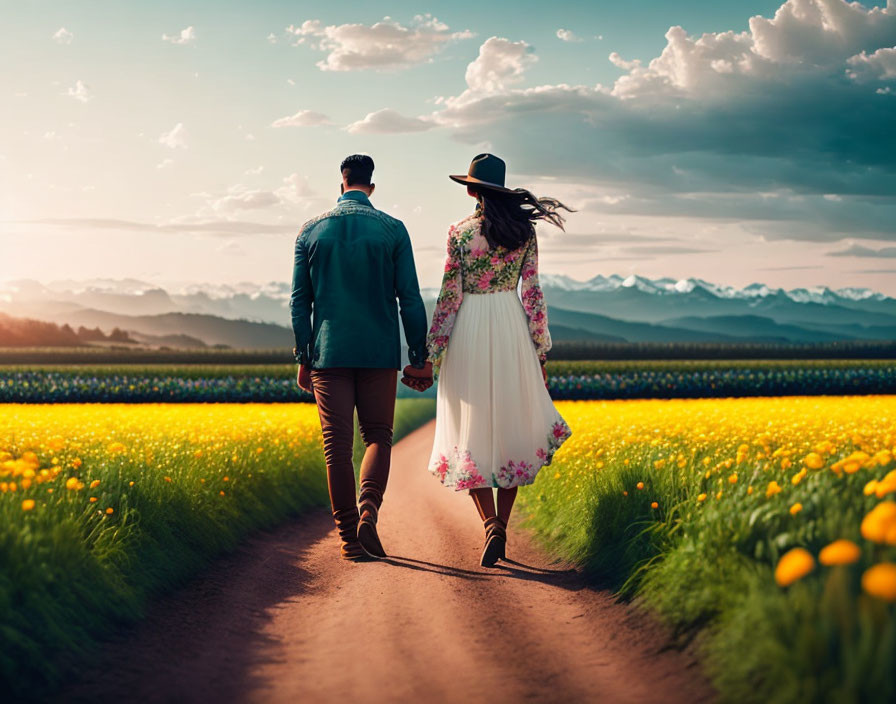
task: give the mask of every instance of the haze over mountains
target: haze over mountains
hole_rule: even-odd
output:
[[[559,275],[542,274],[541,280],[549,306],[550,329],[555,340],[658,341],[709,341],[814,342],[863,339],[896,339],[896,298],[862,288],[831,289],[824,287],[785,290],[755,283],[741,289],[696,279],[648,278],[636,276],[598,276],[583,282]],[[16,316],[101,329],[121,328],[146,344],[166,344],[171,346],[222,345],[247,348],[292,347],[288,308],[289,288],[288,282],[244,283],[233,285],[192,284],[165,288],[136,279],[59,280],[45,284],[32,280],[0,282],[0,311]],[[438,290],[424,289],[424,298],[431,313]]]

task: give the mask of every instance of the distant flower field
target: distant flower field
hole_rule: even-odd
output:
[[[637,362],[558,362],[550,366],[549,388],[553,398],[572,400],[720,397],[896,393],[896,363],[890,360],[707,361]]]
[[[697,397],[896,393],[896,363],[892,360],[722,360],[658,361],[548,362],[549,388],[554,399],[692,398]],[[294,365],[158,365],[79,365],[36,368],[0,366],[0,403],[82,403],[86,402],[127,403],[163,402],[170,403],[212,402],[237,403],[307,401],[311,398],[296,387]],[[414,392],[399,384],[399,396],[417,396]],[[434,388],[426,395],[435,396]]]
[[[896,509],[896,395],[725,399],[563,402],[557,404],[574,434],[521,499],[532,526],[562,554],[584,565],[597,580],[640,598],[657,610],[684,639],[697,632],[708,665],[725,701],[752,702],[896,701]]]
[[[209,370],[200,376],[194,375],[188,367],[173,367],[163,371],[119,368],[80,370],[72,367],[58,371],[0,370],[0,403],[271,403],[307,401],[311,398],[297,387],[294,369],[287,375],[265,371],[252,370],[247,373],[220,374]],[[281,364],[272,368],[281,372]]]

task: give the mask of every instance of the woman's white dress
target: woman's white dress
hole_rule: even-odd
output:
[[[540,361],[551,347],[544,300],[537,277],[537,242],[534,236],[518,250],[491,249],[480,231],[481,219],[476,214],[453,225],[449,230],[448,254],[442,286],[428,337],[429,354],[438,380],[436,428],[429,468],[444,484],[458,490],[491,487],[510,487],[532,484],[540,467],[550,463],[554,454],[572,432],[554,406],[542,378]]]

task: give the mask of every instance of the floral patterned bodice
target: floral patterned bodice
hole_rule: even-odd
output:
[[[444,355],[457,313],[465,294],[484,294],[516,289],[518,282],[522,279],[521,294],[522,304],[527,317],[529,330],[540,360],[544,362],[552,344],[547,324],[546,304],[538,280],[538,253],[536,236],[532,236],[528,242],[516,250],[510,250],[502,246],[492,249],[480,229],[482,218],[476,213],[454,224],[448,229],[447,256],[441,288],[427,339],[428,353],[436,379]]]

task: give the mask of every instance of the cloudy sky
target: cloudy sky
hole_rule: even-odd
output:
[[[134,277],[156,282],[289,280],[295,232],[306,219],[332,206],[338,194],[338,163],[347,153],[369,152],[377,163],[375,205],[406,221],[414,242],[422,285],[439,283],[447,225],[469,213],[473,202],[445,175],[464,171],[479,151],[494,151],[508,162],[508,184],[559,197],[575,208],[565,234],[547,227],[540,231],[542,270],[583,279],[611,273],[700,278],[741,287],[756,280],[777,286],[865,286],[896,294],[896,0],[869,6],[835,0],[730,0],[587,2],[577,0],[433,3],[429,15],[421,2],[340,3],[302,2],[0,0],[0,279]]]

